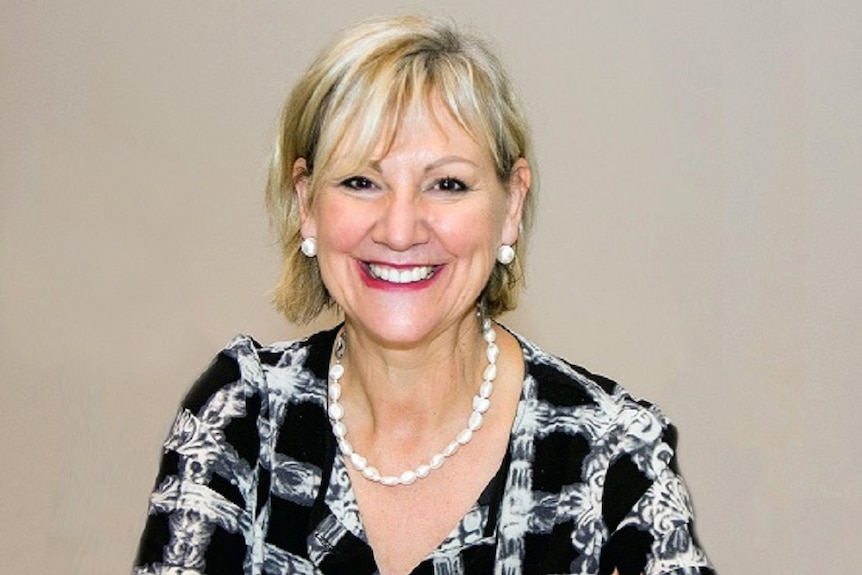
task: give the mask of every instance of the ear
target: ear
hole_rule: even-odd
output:
[[[508,206],[501,239],[503,243],[511,245],[515,243],[519,236],[524,204],[532,182],[532,172],[528,161],[524,158],[519,158],[515,163],[507,186],[508,190]]]
[[[301,235],[305,238],[316,236],[316,223],[311,208],[311,202],[309,186],[309,182],[310,176],[305,158],[299,158],[294,162],[292,174],[293,185],[297,195],[298,207],[300,219],[300,229]]]

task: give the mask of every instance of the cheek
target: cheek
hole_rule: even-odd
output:
[[[317,223],[319,248],[340,252],[348,251],[357,245],[364,236],[367,229],[367,218],[362,217],[361,211],[350,207],[341,202],[333,201],[321,202],[316,215]]]
[[[466,255],[476,253],[477,251],[490,252],[499,240],[501,229],[501,218],[490,210],[485,209],[470,212],[455,218],[441,218],[435,227],[438,236],[449,252],[455,254]]]

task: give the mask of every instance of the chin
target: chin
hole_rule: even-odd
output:
[[[388,347],[403,348],[418,344],[439,329],[440,318],[432,318],[418,310],[416,305],[399,306],[395,304],[382,309],[372,306],[364,309],[362,313],[352,315],[347,317],[346,321],[357,331]]]
[[[394,321],[373,325],[363,325],[360,329],[366,329],[377,339],[388,346],[397,348],[404,347],[409,347],[422,341],[432,330],[427,327],[423,327],[421,322],[410,321],[405,318],[405,320],[394,319]]]

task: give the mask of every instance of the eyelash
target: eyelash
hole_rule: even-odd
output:
[[[340,182],[340,185],[352,190],[366,190],[374,188],[375,184],[368,178],[360,176],[352,176]]]
[[[469,191],[469,186],[461,180],[453,177],[445,177],[439,179],[434,182],[430,189],[446,193],[463,193]],[[373,181],[363,176],[352,176],[343,180],[339,185],[355,191],[369,190],[377,187]]]
[[[435,182],[433,188],[443,192],[452,193],[461,193],[469,191],[469,186],[459,179],[450,177],[445,177]]]

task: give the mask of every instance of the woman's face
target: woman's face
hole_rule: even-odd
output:
[[[409,112],[397,127],[396,138],[386,150],[381,143],[368,165],[351,174],[321,183],[310,206],[305,203],[304,160],[299,160],[294,169],[301,205],[308,206],[302,213],[302,236],[317,238],[320,272],[329,292],[342,309],[349,324],[383,344],[400,346],[420,343],[456,327],[475,312],[475,302],[491,274],[498,246],[516,242],[522,205],[530,183],[530,171],[526,161],[520,159],[510,182],[500,183],[490,154],[459,126],[441,104]]]

